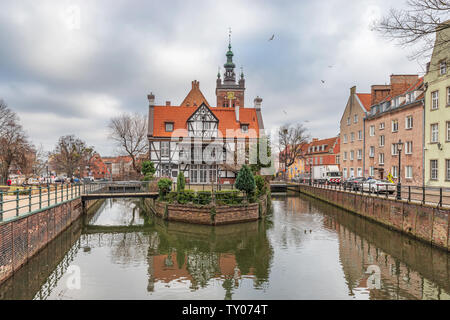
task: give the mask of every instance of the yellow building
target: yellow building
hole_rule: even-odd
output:
[[[287,171],[288,175],[288,179],[290,180],[294,178],[299,176],[300,174],[304,174],[305,172],[305,167],[304,162],[305,164],[305,159],[301,158],[298,158],[290,167],[289,166]]]
[[[450,187],[450,69],[450,41],[450,28],[445,28],[436,34],[436,40],[431,60],[427,68],[427,72],[424,77],[425,86],[427,87],[425,99],[424,148],[424,182],[425,186],[441,186]],[[450,24],[449,20],[443,24]]]

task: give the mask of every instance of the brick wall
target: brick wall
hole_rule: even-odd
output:
[[[80,217],[82,210],[81,199],[75,199],[75,200],[67,202],[33,214],[20,217],[11,221],[7,221],[0,224],[0,283],[4,281],[8,278],[29,260],[33,256],[43,248],[58,235]]]
[[[429,206],[388,199],[379,198],[365,194],[364,195],[329,189],[316,188],[311,186],[302,185],[298,187],[299,192],[309,195],[370,219],[390,228],[431,244],[437,247],[450,251],[450,235],[449,222],[450,210],[446,209],[440,209]]]
[[[215,206],[216,214],[213,222],[211,218],[211,205],[203,206],[172,204],[166,204],[165,202],[156,201],[153,203],[149,202],[146,204],[153,208],[153,212],[159,217],[163,218],[170,221],[176,221],[190,223],[209,225],[220,225],[259,220],[260,216],[259,208],[261,204],[261,216],[265,216],[267,211],[267,197],[261,198],[259,203],[254,203],[246,205],[232,206]],[[167,205],[167,217],[165,215],[166,205]]]

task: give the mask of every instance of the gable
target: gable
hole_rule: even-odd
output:
[[[187,120],[188,122],[191,121],[204,121],[217,122],[219,121],[217,117],[214,114],[206,105],[207,104],[201,103],[203,104],[199,107],[197,109]]]

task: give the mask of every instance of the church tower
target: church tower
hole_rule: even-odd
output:
[[[226,52],[227,61],[224,65],[225,71],[223,75],[223,82],[220,74],[220,68],[217,75],[216,86],[217,107],[228,107],[233,108],[237,106],[243,109],[244,105],[244,101],[245,81],[243,72],[241,67],[240,80],[236,83],[235,65],[233,62],[233,53],[231,49],[231,32],[230,30],[229,39],[229,44],[227,54]]]

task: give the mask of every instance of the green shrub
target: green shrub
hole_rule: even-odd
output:
[[[142,174],[147,178],[148,175],[151,179],[156,171],[156,170],[152,161],[147,160],[142,162]],[[147,181],[149,180],[144,180]]]
[[[211,191],[198,191],[195,203],[202,205],[206,205],[211,203]]]
[[[166,199],[169,203],[175,203],[173,202],[177,201],[177,193],[176,191],[172,191],[168,193]]]
[[[259,175],[257,175],[253,178],[255,179],[256,189],[257,190],[256,192],[258,197],[263,194],[267,191],[266,186],[266,185],[265,181],[263,177]]]
[[[172,184],[172,180],[168,178],[162,178],[158,181],[158,185],[159,197],[164,200],[167,194],[170,192]]]
[[[195,192],[196,191],[190,190],[183,190],[185,191],[178,192],[177,198],[177,202],[181,204],[184,204],[193,202],[196,197]]]
[[[184,191],[185,187],[185,179],[184,175],[182,171],[180,171],[177,178],[177,191],[179,192]]]
[[[216,203],[219,205],[233,205],[242,203],[242,199],[243,198],[239,197],[240,192],[237,190],[225,190],[223,191],[218,191],[215,193]]]
[[[145,181],[149,181],[153,180],[154,176],[153,178],[153,174],[147,174],[140,180]]]
[[[244,191],[247,196],[247,197],[251,196],[254,192],[256,188],[256,185],[254,177],[251,171],[247,165],[243,165],[237,176],[235,184],[235,187],[239,190]]]

